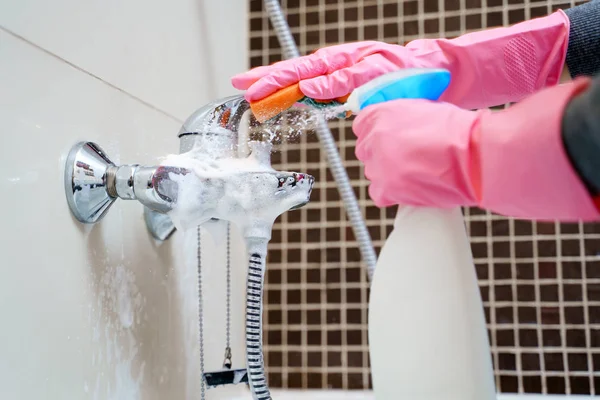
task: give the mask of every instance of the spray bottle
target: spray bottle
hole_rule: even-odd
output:
[[[447,400],[491,400],[496,398],[490,350],[482,303],[463,217],[460,208],[449,210],[430,208],[399,206],[393,230],[380,253],[371,287],[369,310],[369,337],[373,384],[376,399]],[[345,104],[346,109],[356,114],[369,105],[400,98],[416,98],[437,100],[450,83],[450,73],[445,70],[401,70],[385,75],[370,82],[354,91]]]

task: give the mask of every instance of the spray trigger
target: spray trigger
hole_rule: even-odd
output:
[[[355,114],[357,114],[367,106],[393,100],[404,99],[415,99],[438,100],[450,84],[451,78],[450,71],[443,69],[415,68],[413,69],[404,69],[388,73],[378,77],[355,89],[350,96],[345,104],[345,108]]]

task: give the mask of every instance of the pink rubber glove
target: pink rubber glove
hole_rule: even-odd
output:
[[[357,138],[356,155],[365,164],[365,175],[371,182],[368,193],[379,207],[397,204],[446,208],[461,206],[478,206],[506,216],[529,219],[570,221],[599,219],[600,215],[586,189],[573,168],[563,147],[561,133],[561,122],[564,110],[569,100],[588,86],[590,78],[580,78],[569,84],[546,89],[505,110],[494,112],[489,110],[471,111],[461,109],[451,104],[417,100],[400,100],[369,106],[359,114],[353,125]]]
[[[569,31],[569,21],[564,12],[558,11],[548,16],[528,21],[506,28],[496,28],[464,35],[453,40],[439,39],[415,40],[404,46],[371,41],[345,44],[322,48],[310,55],[257,68],[232,78],[232,84],[236,89],[247,90],[245,98],[249,101],[260,100],[280,89],[300,81],[300,90],[310,98],[325,100],[341,97],[351,92],[357,87],[382,74],[403,68],[424,67],[448,69],[452,75],[452,82],[442,100],[470,109],[487,107],[518,101],[543,87],[558,84],[565,60]]]

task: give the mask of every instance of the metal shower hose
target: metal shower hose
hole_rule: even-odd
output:
[[[323,149],[327,156],[332,174],[336,182],[349,219],[359,246],[362,257],[367,266],[368,278],[372,280],[377,258],[365,221],[363,217],[356,197],[340,155],[337,149],[335,141],[324,117],[319,116],[316,131]],[[269,18],[274,29],[283,52],[285,59],[301,57],[278,0],[265,0],[264,2]]]

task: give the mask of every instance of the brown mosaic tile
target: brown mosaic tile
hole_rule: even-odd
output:
[[[301,373],[297,373],[293,372],[295,373],[288,373],[287,380],[287,384],[286,386],[291,389],[299,389],[304,387],[303,382],[302,375]]]
[[[503,392],[510,393],[514,393],[519,392],[519,386],[518,377],[514,376],[499,375],[499,385],[498,389]]]
[[[452,17],[446,17],[444,23],[445,21],[445,28],[446,36],[447,36],[449,32],[459,31],[461,26],[460,18],[459,16],[456,16]]]
[[[541,393],[542,391],[542,382],[541,377],[537,376],[524,376],[522,377],[523,383],[523,388],[525,393]]]
[[[503,280],[512,279],[512,268],[511,264],[505,263],[496,263],[493,265],[494,275],[494,279],[497,280]]]
[[[583,353],[572,353],[568,355],[568,369],[571,371],[587,371],[589,367],[588,362],[588,355]]]
[[[548,13],[547,9],[545,6],[542,6],[538,7],[532,7],[530,10],[530,14],[531,18],[536,18],[546,16]]]
[[[298,330],[289,330],[287,333],[287,345],[290,346],[300,346],[303,344],[302,337],[302,332]],[[290,354],[288,351],[288,355]]]
[[[561,333],[558,329],[545,329],[542,331],[543,343],[543,347],[558,347],[562,346],[563,341]]]
[[[588,306],[588,313],[589,323],[592,324],[600,324],[600,306]]]
[[[531,280],[535,279],[534,272],[534,265],[531,263],[521,263],[517,262],[516,271],[517,269],[517,279],[524,280]],[[517,254],[517,258],[519,258],[518,252]]]
[[[535,289],[535,285],[529,285],[521,284],[517,286],[517,299],[515,299],[519,302],[532,302],[536,301]]]
[[[568,329],[566,332],[566,344],[567,346],[576,348],[585,347],[587,342],[586,337],[585,330],[581,329]]]
[[[555,306],[546,306],[541,308],[541,323],[547,325],[557,325],[561,323],[560,316],[560,309]]]
[[[320,330],[311,330],[307,331],[307,344],[310,345],[321,345],[322,343],[322,335]],[[274,343],[270,343],[269,341],[269,344],[276,344]]]
[[[466,15],[465,20],[466,18],[466,29],[469,30],[474,30],[481,29],[483,25],[482,23],[482,19],[480,15]]]
[[[566,393],[566,382],[564,377],[556,377],[552,376],[554,377],[546,377],[546,386],[549,394],[562,394]]]
[[[302,316],[301,311],[297,310],[288,310],[287,315],[287,323],[290,325],[301,324],[302,322]]]
[[[502,26],[503,24],[503,17],[502,12],[490,12],[486,14],[486,24],[488,28]]]
[[[563,357],[561,353],[545,353],[544,356],[544,360],[545,366],[548,371],[564,371]]]
[[[465,209],[466,220],[493,351],[498,387],[500,392],[599,394],[600,377],[591,372],[600,368],[600,224],[571,224],[537,223],[501,218],[476,208]],[[280,217],[273,233],[266,279],[265,330],[266,362],[275,369],[269,375],[270,386],[293,388],[363,389],[372,386],[367,351],[367,315],[368,283],[352,229],[341,206],[340,197],[316,135],[308,133],[281,145],[272,158],[274,166],[310,172],[317,180],[310,207]],[[548,2],[516,0],[411,0],[397,1],[281,0],[294,35],[303,55],[329,44],[369,39],[404,43],[419,37],[454,37],[462,32],[520,22],[526,18],[546,15],[548,11],[571,6],[566,0]],[[341,145],[341,153],[355,191],[365,206],[363,211],[378,252],[384,239],[392,230],[395,208],[380,210],[368,201],[362,170],[355,156],[350,121],[332,123],[334,137]],[[249,64],[254,67],[279,61],[282,56],[276,36],[263,13],[262,0],[251,0],[249,8],[250,49]]]
[[[343,378],[341,373],[329,373],[331,374],[327,374],[327,376],[328,388],[331,389],[343,387]]]
[[[540,360],[540,356],[535,353],[521,353],[521,368],[525,371],[540,371],[541,367]]]
[[[586,277],[589,279],[596,279],[600,278],[600,262],[598,261],[586,261],[585,269],[586,273]]]

